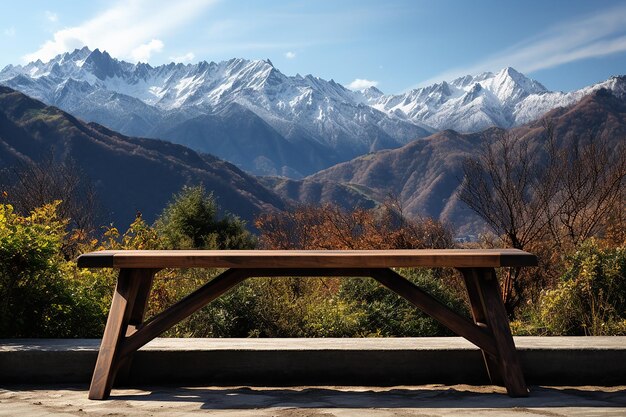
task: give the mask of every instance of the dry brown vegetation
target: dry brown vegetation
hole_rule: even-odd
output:
[[[452,230],[441,222],[431,219],[410,219],[405,216],[397,199],[390,199],[377,209],[356,209],[352,211],[346,211],[335,205],[327,204],[320,206],[301,206],[292,211],[275,212],[263,214],[257,218],[255,224],[261,233],[260,239],[262,247],[270,249],[409,249],[432,248],[448,248],[453,246]]]
[[[584,242],[592,238],[600,238],[609,247],[617,247],[624,244],[624,222],[626,163],[626,146],[610,148],[604,141],[592,137],[578,138],[568,141],[557,141],[550,126],[545,127],[546,136],[543,147],[531,148],[524,138],[504,133],[492,144],[484,146],[478,156],[465,160],[463,184],[459,196],[471,208],[490,226],[497,238],[491,245],[512,247],[537,253],[541,265],[537,270],[519,269],[508,271],[502,279],[503,297],[509,314],[513,316],[517,308],[524,303],[537,299],[543,289],[553,286],[564,269],[565,255],[573,252]]]
[[[407,218],[397,199],[390,198],[378,208],[348,210],[329,204],[318,206],[302,206],[290,211],[274,212],[261,215],[255,223],[260,232],[260,245],[267,249],[305,249],[312,250],[335,249],[406,249],[449,248],[454,245],[452,230],[449,226],[429,218]],[[307,294],[317,293],[313,300],[326,309],[313,323],[321,319],[355,324],[343,335],[378,336],[420,336],[449,334],[447,330],[426,316],[400,297],[367,278],[342,279],[334,278],[302,279],[292,278],[274,290],[273,299],[284,300],[286,294],[302,293]],[[466,310],[465,291],[460,277],[451,269],[405,269],[400,272],[456,310]],[[291,296],[291,303],[297,303]]]
[[[6,169],[0,174],[0,187],[6,193],[6,197],[18,212],[27,214],[33,209],[57,200],[61,201],[58,211],[60,218],[70,220],[70,228],[92,233],[97,225],[95,220],[98,216],[99,207],[96,193],[91,183],[77,165],[72,160],[58,161],[50,154],[44,158],[39,163],[25,162]]]

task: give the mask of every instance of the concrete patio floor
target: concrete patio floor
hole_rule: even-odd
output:
[[[626,386],[606,387],[579,386],[575,387],[559,387],[533,386],[529,398],[508,398],[503,389],[490,386],[444,385],[401,386],[380,388],[370,387],[182,387],[143,387],[139,389],[116,389],[108,402],[87,400],[87,385],[64,386],[52,385],[38,386],[14,385],[0,387],[0,417],[27,416],[31,417],[74,416],[171,416],[178,417],[199,415],[210,416],[254,417],[261,416],[369,417],[440,416],[626,416]]]

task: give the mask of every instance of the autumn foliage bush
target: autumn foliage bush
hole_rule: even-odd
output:
[[[257,219],[256,225],[260,232],[260,241],[265,249],[405,249],[448,248],[453,246],[452,231],[442,223],[431,219],[409,219],[402,212],[400,205],[395,201],[389,201],[376,209],[347,211],[329,204],[318,206],[302,206],[294,210],[264,214]],[[383,287],[371,278],[293,278],[285,284],[287,293],[293,293],[295,288],[313,293],[325,293],[322,299],[291,299],[292,303],[301,304],[303,328],[313,327],[321,330],[311,335],[356,336],[432,336],[450,334],[447,330],[396,294]],[[458,277],[450,270],[416,270],[406,269],[401,272],[409,279],[457,310],[466,310]],[[319,310],[316,316],[305,316],[315,306],[309,302],[315,302]],[[319,282],[323,283],[323,291],[319,290]],[[339,330],[328,334],[330,328]],[[330,304],[334,308],[322,309]],[[297,310],[291,313],[297,318]],[[324,323],[337,323],[331,326]]]
[[[262,214],[255,222],[259,236],[253,236],[242,221],[231,215],[221,215],[212,195],[201,187],[189,187],[174,196],[154,225],[149,224],[139,215],[124,232],[111,225],[102,228],[97,239],[84,230],[68,227],[69,222],[59,215],[60,201],[44,204],[27,213],[18,213],[11,204],[0,204],[0,337],[101,337],[116,278],[116,271],[109,269],[77,269],[75,259],[82,252],[110,249],[356,249],[446,248],[453,246],[452,232],[446,225],[432,219],[406,218],[397,202],[390,201],[375,209],[346,211],[332,205],[298,207],[287,211]],[[449,335],[449,331],[405,301],[370,278],[291,277],[287,278],[253,278],[236,287],[169,331],[166,336],[191,337],[344,337]],[[511,325],[516,334],[555,335],[593,335],[626,334],[626,253],[622,230],[610,221],[601,236],[584,240],[571,249],[557,253],[545,241],[528,242],[534,250],[556,267],[541,273],[555,277],[551,284],[532,290],[536,298],[521,298],[517,319]],[[219,269],[166,270],[156,274],[147,314],[151,316],[163,310],[220,273]],[[400,273],[453,309],[468,314],[463,283],[454,271],[445,269],[400,269]],[[610,218],[623,216],[618,209]]]
[[[350,212],[334,205],[326,204],[319,206],[302,206],[292,210],[261,214],[256,221],[256,226],[260,231],[260,242],[262,247],[270,249],[397,249],[444,248],[453,246],[452,230],[440,222],[430,219],[409,219],[403,214],[401,205],[397,201],[391,200],[376,209],[364,209],[358,208]]]
[[[535,253],[540,261],[537,268],[503,269],[501,276],[504,302],[510,317],[514,319],[513,330],[521,334],[621,334],[626,313],[622,300],[626,295],[624,269],[619,267],[626,242],[626,218],[623,211],[626,206],[626,148],[623,141],[608,142],[594,135],[557,137],[550,123],[545,123],[545,142],[532,144],[526,136],[517,136],[505,132],[490,143],[486,143],[464,163],[464,176],[459,197],[482,218],[495,235],[489,244],[493,247],[512,247]]]

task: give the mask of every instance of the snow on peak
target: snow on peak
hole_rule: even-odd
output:
[[[541,101],[540,97],[552,94],[540,83],[528,77],[511,67],[506,67],[497,72],[484,72],[477,75],[468,75],[457,78],[449,82],[445,81],[409,91],[404,94],[374,97],[368,97],[368,104],[391,115],[397,115],[400,111],[413,122],[439,129],[453,129],[463,132],[474,132],[493,125],[506,128],[540,116],[548,110],[544,106],[534,109],[527,103]]]
[[[133,64],[113,58],[105,51],[84,47],[57,56],[45,63],[38,60],[25,65],[7,66],[0,73],[0,83],[13,87],[50,104],[57,104],[56,100],[75,101],[94,100],[93,106],[107,106],[100,97],[123,97],[130,102],[137,100],[157,111],[184,111],[186,115],[209,111],[215,112],[232,104],[243,106],[265,119],[279,130],[292,130],[289,126],[307,120],[307,130],[326,135],[337,135],[332,126],[345,132],[359,130],[354,126],[346,127],[347,120],[374,120],[386,115],[391,119],[429,130],[454,129],[463,132],[471,132],[495,125],[506,128],[535,119],[556,106],[567,105],[596,89],[604,87],[626,96],[624,77],[614,79],[571,93],[551,93],[541,84],[508,66],[495,73],[488,72],[456,78],[396,95],[386,95],[374,86],[354,92],[332,80],[327,81],[312,75],[286,76],[277,69],[269,59],[255,60],[236,58],[221,62],[171,63],[154,67],[146,63]],[[89,97],[81,98],[78,93],[89,91]],[[77,108],[76,103],[67,108]],[[70,79],[77,83],[66,83]],[[341,108],[346,114],[337,112]]]
[[[379,99],[380,97],[384,96],[384,93],[380,90],[374,86],[371,86],[359,91],[360,94],[364,97],[366,101]]]
[[[484,72],[477,75],[467,75],[456,79],[451,81],[450,84],[456,87],[461,88],[471,88],[475,83],[483,81],[487,79],[493,78],[494,74],[491,72]]]

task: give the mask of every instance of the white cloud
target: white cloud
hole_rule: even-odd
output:
[[[57,22],[58,20],[58,14],[51,11],[45,11],[45,16],[48,21],[53,22]]]
[[[296,53],[291,51],[289,51],[284,54],[287,59],[294,59],[296,57]]]
[[[16,33],[16,31],[14,27],[9,27],[11,28],[4,29],[3,34],[8,37],[14,37]]]
[[[191,62],[195,59],[195,55],[193,52],[189,52],[181,56],[170,56],[170,60],[177,63],[184,63]]]
[[[23,60],[27,62],[39,59],[46,62],[61,53],[85,46],[105,50],[115,57],[130,60],[144,59],[154,52],[157,52],[164,47],[159,39],[193,19],[198,17],[203,10],[217,2],[217,0],[131,0],[123,1],[119,0],[101,13],[77,26],[62,29],[54,33],[52,38],[45,42],[38,50],[24,56]]]
[[[487,71],[495,71],[508,66],[513,67],[522,72],[531,72],[585,59],[603,56],[626,51],[626,4],[589,16],[572,21],[568,21],[529,39],[523,41],[489,57],[480,63],[447,71],[422,82],[420,87],[445,80],[449,80],[469,74],[475,74]]]
[[[141,45],[137,47],[131,51],[131,56],[135,61],[144,62],[148,62],[152,53],[156,52],[157,53],[162,51],[164,46],[163,42],[157,39],[153,39],[149,42]]]
[[[378,81],[374,81],[365,79],[361,79],[357,78],[347,85],[347,89],[348,88],[352,90],[362,90],[371,87],[375,87],[379,84]]]

